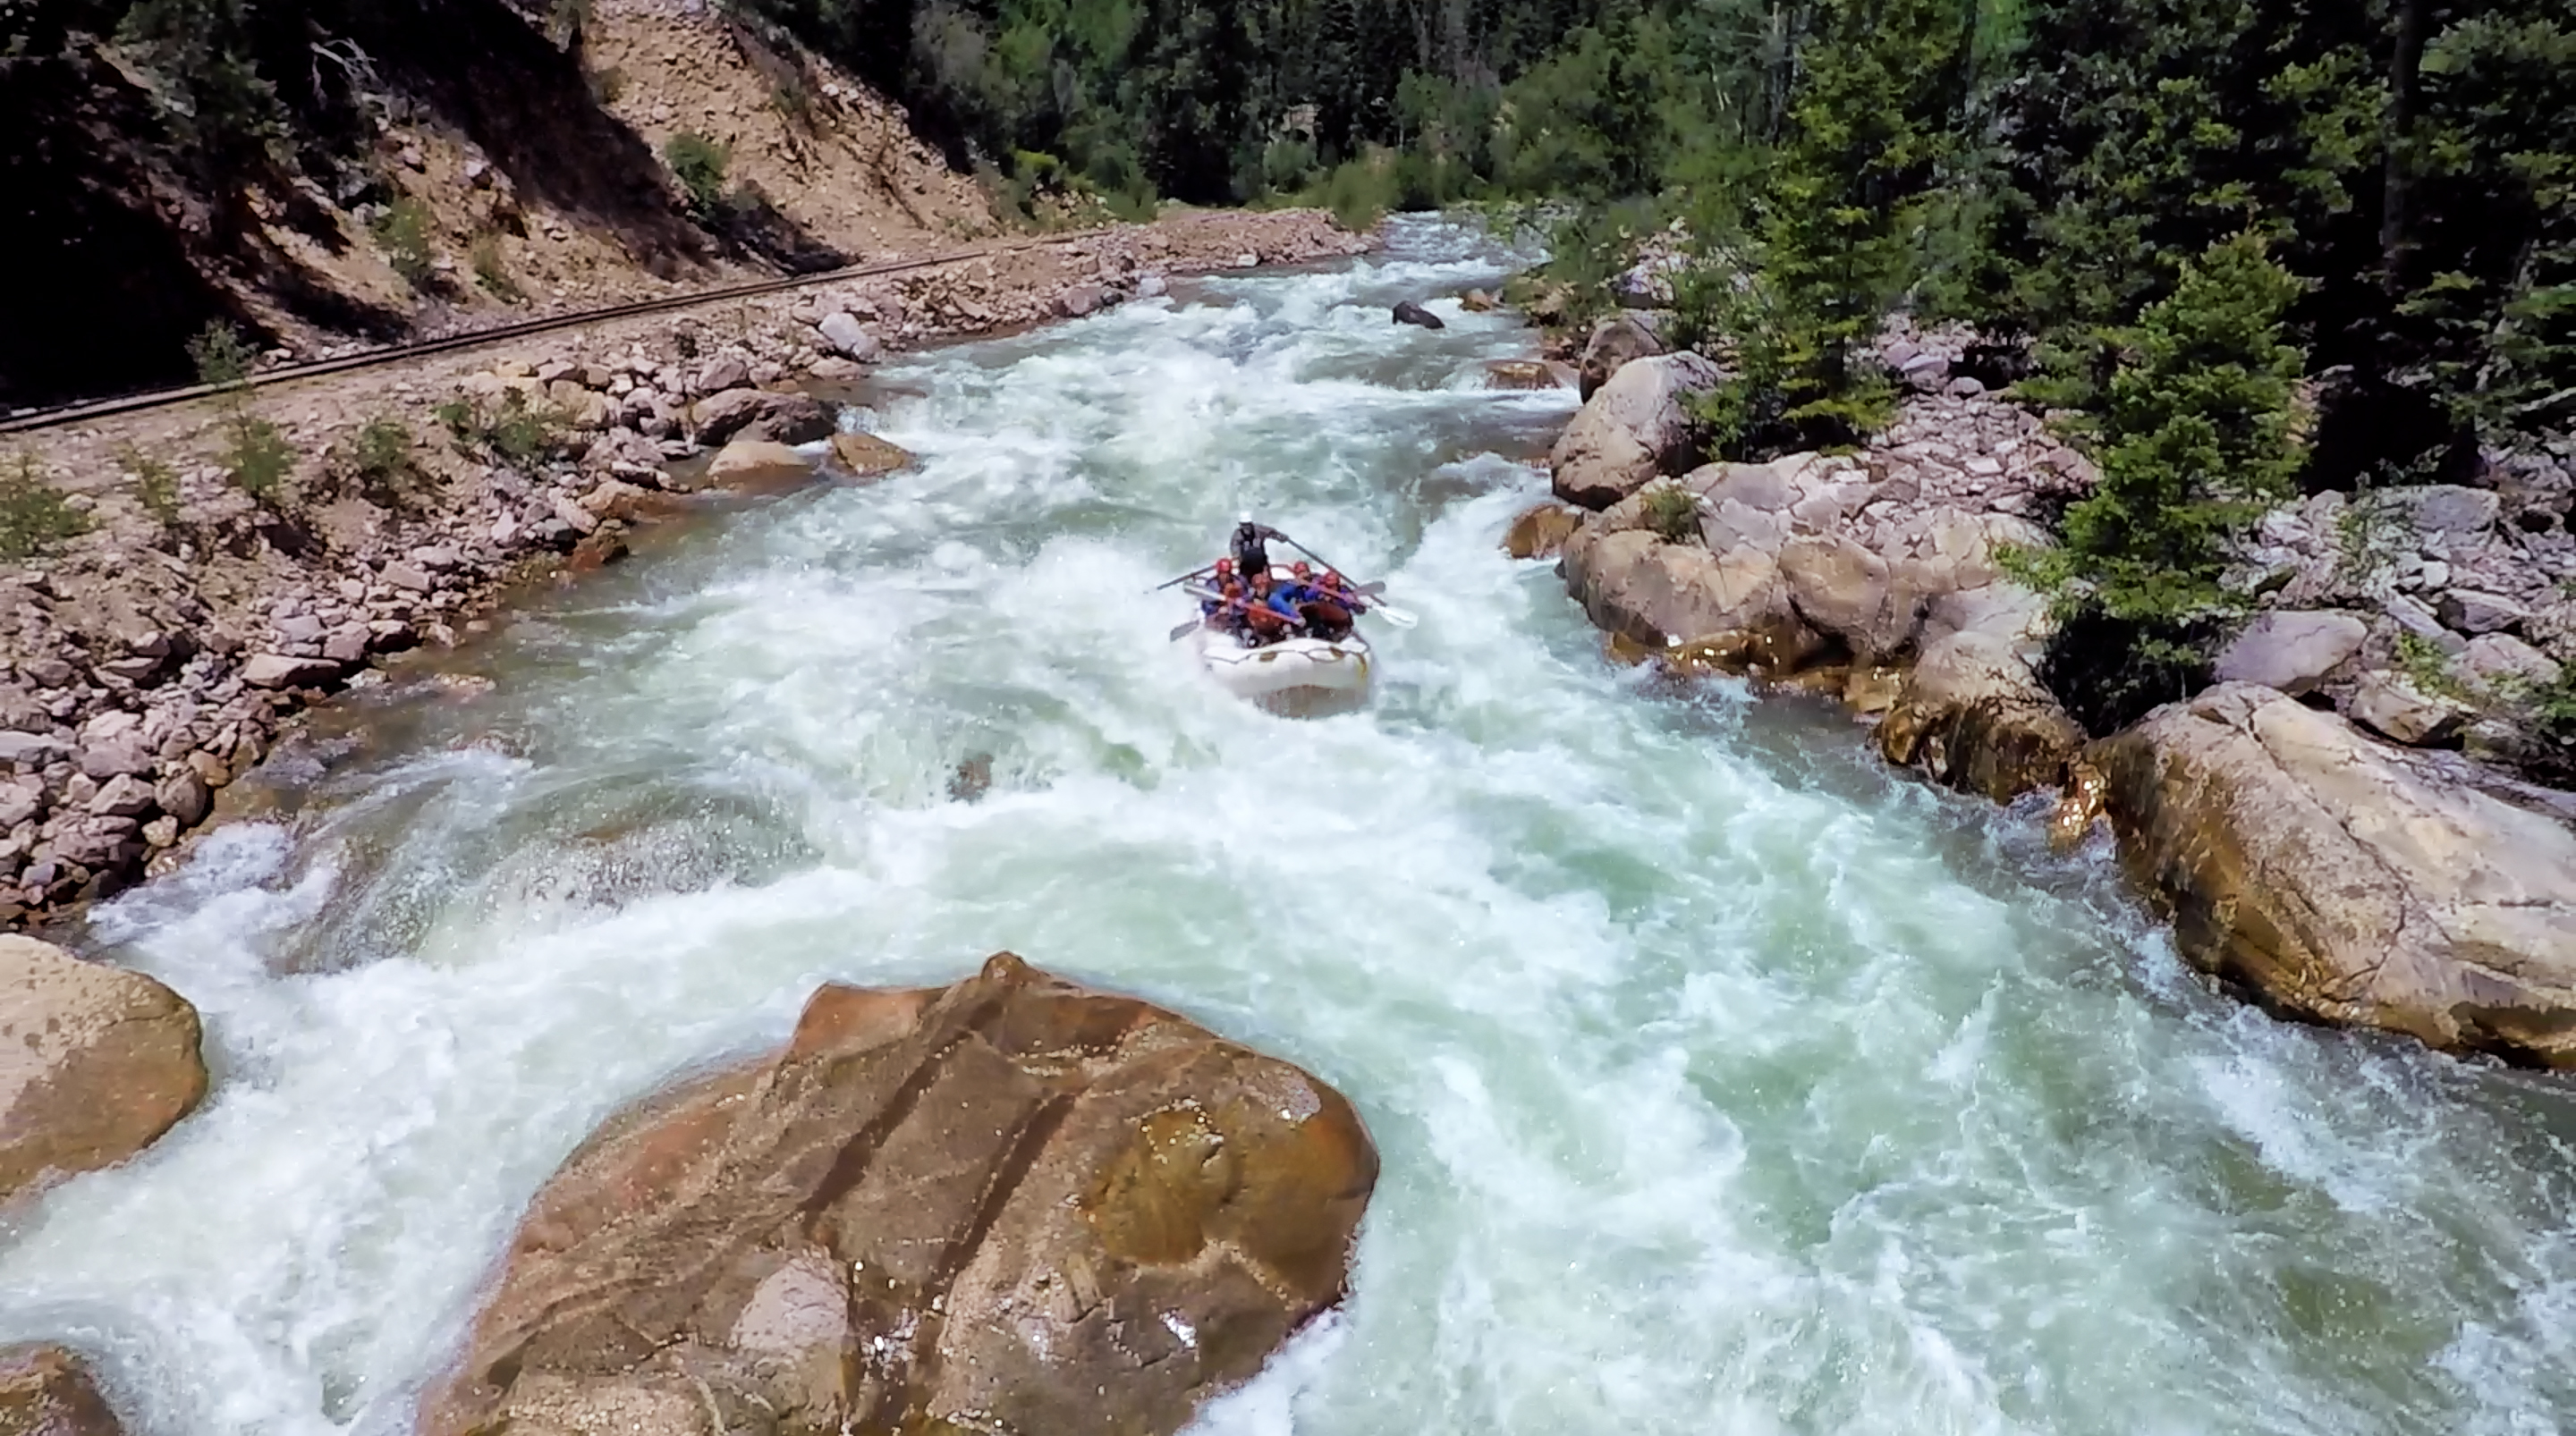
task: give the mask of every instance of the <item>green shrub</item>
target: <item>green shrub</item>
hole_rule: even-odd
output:
[[[175,532],[182,527],[179,480],[175,468],[165,461],[146,455],[129,443],[120,453],[120,463],[135,478],[138,502],[165,532]]]
[[[1699,502],[1696,495],[1679,483],[1666,481],[1650,485],[1642,495],[1643,517],[1649,529],[1668,542],[1683,543],[1696,541],[1699,536]]]
[[[462,396],[439,404],[433,412],[460,452],[478,453],[522,469],[568,453],[573,438],[554,414],[539,406],[532,406],[519,390],[506,390],[496,403],[480,403]]]
[[[726,209],[725,179],[730,160],[729,148],[698,132],[688,131],[674,135],[664,146],[664,160],[684,190],[690,215],[701,221],[712,220]]]
[[[2047,596],[2063,620],[2043,673],[2091,728],[2114,727],[2191,684],[2242,604],[2219,583],[2236,545],[2268,505],[2287,496],[2303,458],[2293,430],[2295,387],[2306,357],[2284,337],[2285,316],[2302,287],[2250,234],[2214,245],[2186,269],[2175,292],[2118,335],[2120,358],[2092,446],[2101,478],[2094,492],[2065,511],[2061,547],[2037,552],[2013,550],[2000,555],[2007,571]]]
[[[0,473],[0,559],[24,560],[89,530],[88,516],[70,505],[65,496],[49,482],[47,475],[31,454],[17,454],[6,473]]]
[[[772,109],[791,127],[810,130],[814,120],[812,92],[800,76],[791,74],[776,81],[771,87],[770,100]]]
[[[236,328],[221,321],[212,321],[187,346],[199,382],[220,391],[234,391],[246,387],[254,353]]]
[[[407,425],[389,416],[379,415],[368,420],[356,433],[341,462],[342,474],[361,494],[388,505],[405,501],[421,473],[414,457],[414,437]]]
[[[586,70],[585,74],[589,91],[595,104],[601,108],[613,107],[625,94],[626,77],[621,67],[606,66]]]
[[[245,412],[227,422],[228,438],[220,460],[234,486],[260,506],[274,508],[283,498],[286,481],[294,469],[295,452],[283,432],[270,420]]]
[[[283,432],[249,408],[251,349],[234,327],[216,321],[188,345],[200,382],[217,390],[225,441],[219,460],[235,487],[261,506],[274,506],[283,495],[285,481],[292,473],[295,455]]]
[[[427,289],[435,280],[429,209],[420,201],[407,195],[394,200],[370,222],[369,229],[394,271],[415,289]]]
[[[497,236],[485,235],[474,240],[470,250],[470,260],[478,285],[494,297],[507,304],[517,304],[524,301],[526,295],[508,271],[501,255]]]

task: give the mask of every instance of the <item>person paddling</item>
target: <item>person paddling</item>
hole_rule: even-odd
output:
[[[1310,564],[1301,561],[1293,565],[1289,593],[1305,628],[1314,637],[1327,641],[1338,641],[1350,634],[1354,620],[1353,610],[1344,603],[1329,582],[1318,584]]]
[[[1266,546],[1266,540],[1287,538],[1281,531],[1256,523],[1247,512],[1241,516],[1230,542],[1231,558],[1236,567],[1248,581],[1256,576],[1267,577],[1272,569]]]

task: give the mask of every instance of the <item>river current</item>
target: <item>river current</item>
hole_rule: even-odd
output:
[[[443,665],[498,681],[487,694],[401,675],[271,762],[281,802],[95,917],[106,954],[165,979],[203,1010],[217,1083],[206,1107],[134,1163],[59,1186],[0,1235],[0,1336],[67,1338],[98,1353],[145,1436],[398,1436],[530,1194],[601,1117],[690,1067],[777,1042],[817,982],[945,983],[1004,947],[1058,973],[1146,996],[1319,1074],[1355,1099],[1385,1157],[1345,1306],[1201,1420],[1213,1436],[1562,1436],[1566,1433],[2545,1433],[2576,1408],[2576,1104],[2552,1083],[2441,1060],[2388,1040],[2288,1026],[2204,989],[2094,851],[2052,857],[2035,822],[1882,769],[1839,713],[1613,666],[1550,569],[1497,551],[1574,396],[1487,389],[1483,361],[1528,354],[1528,332],[1440,299],[1444,331],[1390,325],[1386,307],[1500,279],[1509,256],[1466,229],[1408,221],[1383,253],[1317,270],[1223,276],[1080,322],[891,364],[863,422],[924,457],[915,473],[749,504],[531,606]],[[1306,721],[1262,715],[1210,685],[1166,633],[1188,610],[1152,585],[1209,557],[1240,510],[1254,511],[1420,615],[1410,631],[1368,619],[1382,684],[1366,711]],[[951,788],[987,758],[989,792]]]

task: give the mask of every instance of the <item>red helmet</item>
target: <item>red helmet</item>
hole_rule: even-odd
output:
[[[1214,565],[1215,572],[1221,576],[1231,574],[1234,570],[1234,565],[1231,558],[1220,558]]]

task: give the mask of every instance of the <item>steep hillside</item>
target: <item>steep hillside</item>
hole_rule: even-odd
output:
[[[302,357],[750,277],[920,251],[993,232],[996,219],[981,189],[913,136],[902,113],[857,79],[784,40],[761,38],[693,0],[600,0],[531,12],[495,0],[284,6],[301,20],[282,38],[223,5],[162,2],[74,15],[90,28],[0,37],[0,223],[17,283],[0,295],[0,408],[186,380],[186,341],[214,319],[238,323],[274,349]],[[695,191],[672,171],[673,141],[698,147]]]

